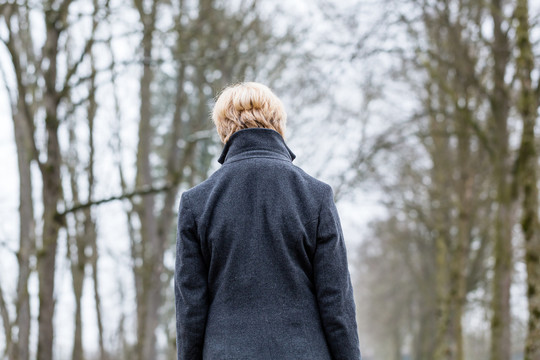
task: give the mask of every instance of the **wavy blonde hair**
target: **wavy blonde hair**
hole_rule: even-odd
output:
[[[286,125],[287,115],[280,99],[266,86],[262,84],[254,82],[243,82],[228,86],[221,91],[214,106],[212,114],[212,118],[222,142],[226,143],[232,134],[239,130],[249,128],[267,128],[275,130],[285,137],[284,133]]]

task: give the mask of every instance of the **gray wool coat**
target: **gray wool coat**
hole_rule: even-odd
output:
[[[295,156],[279,133],[272,129],[250,128],[235,132],[226,144],[219,159],[221,167],[202,183],[182,193],[178,215],[175,273],[175,296],[177,339],[177,358],[184,360],[207,359],[215,360],[230,359],[322,360],[337,359],[358,360],[360,356],[353,293],[342,230],[331,187],[307,174],[293,163]]]

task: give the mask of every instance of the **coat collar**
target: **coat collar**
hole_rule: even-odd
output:
[[[242,158],[262,156],[281,158],[292,162],[297,156],[289,149],[280,133],[272,129],[262,128],[249,128],[239,130],[232,134],[225,145],[219,158],[218,162],[222,164]]]

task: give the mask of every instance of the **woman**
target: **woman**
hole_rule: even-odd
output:
[[[295,155],[284,142],[286,115],[281,101],[265,85],[249,82],[233,85],[223,90],[214,107],[212,117],[224,147],[218,160],[222,166],[205,181],[183,193],[179,204],[175,276],[175,292],[178,359],[280,359],[328,360],[333,359],[360,359],[353,290],[347,265],[346,249],[331,186],[307,174],[292,163]]]

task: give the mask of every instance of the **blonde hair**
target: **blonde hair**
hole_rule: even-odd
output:
[[[226,143],[232,134],[241,129],[252,128],[267,128],[275,130],[284,137],[287,115],[280,99],[266,86],[262,84],[254,82],[244,82],[228,86],[221,91],[214,106],[212,114],[212,118],[222,142]]]

